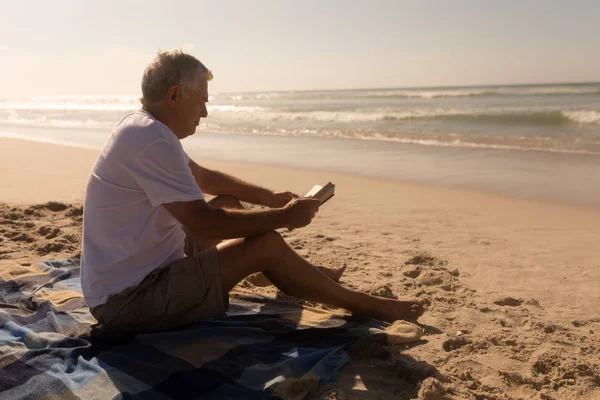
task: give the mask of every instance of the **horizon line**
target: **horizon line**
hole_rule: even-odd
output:
[[[300,89],[290,89],[268,90],[252,90],[232,91],[214,92],[215,94],[234,93],[251,93],[274,92],[307,92],[330,91],[344,91],[373,90],[406,89],[410,90],[421,89],[469,88],[498,87],[513,87],[536,86],[551,86],[586,85],[592,85],[596,84],[600,85],[600,80],[598,81],[575,81],[567,82],[563,81],[555,82],[538,82],[522,83],[500,84],[480,84],[458,85],[428,86],[385,86],[365,87],[343,88]]]
[[[365,87],[343,88],[297,89],[259,90],[223,91],[210,92],[209,94],[253,93],[258,93],[273,92],[277,93],[296,92],[332,92],[355,91],[384,90],[413,90],[424,89],[428,90],[441,89],[487,88],[504,87],[564,86],[575,85],[600,85],[600,80],[598,81],[575,81],[567,82],[563,81],[555,82],[512,83],[510,84],[480,84],[458,85],[430,86],[379,86]],[[79,97],[96,96],[100,97],[109,96],[124,96],[139,97],[141,94],[122,93],[86,94],[38,95],[33,95],[22,97],[0,97],[0,100],[5,100],[22,98],[49,97]]]

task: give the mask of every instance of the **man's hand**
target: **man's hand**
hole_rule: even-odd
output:
[[[296,198],[299,198],[299,196],[291,192],[288,191],[284,192],[274,192],[270,199],[269,206],[271,208],[281,208],[287,205],[291,201]]]
[[[287,219],[286,227],[289,229],[300,228],[308,225],[312,220],[319,209],[320,204],[321,204],[319,200],[310,198],[293,198],[284,208],[286,215],[286,221]]]

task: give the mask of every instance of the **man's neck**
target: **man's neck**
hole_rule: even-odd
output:
[[[170,125],[170,121],[168,115],[165,111],[163,107],[158,104],[143,104],[141,109],[152,115],[154,119],[161,122],[165,125],[180,139],[174,131],[172,126]]]
[[[149,113],[157,120],[168,126],[169,126],[168,121],[166,114],[162,108],[162,107],[152,104],[143,104],[141,109]]]

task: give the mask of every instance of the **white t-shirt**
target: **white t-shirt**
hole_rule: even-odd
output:
[[[203,199],[203,194],[196,183],[189,167],[189,159],[176,135],[165,125],[144,110],[138,110],[126,116],[118,123],[109,139],[104,146],[92,170],[87,187],[84,206],[81,269],[81,284],[86,303],[91,307],[105,303],[109,296],[137,284],[152,271],[184,257],[185,234],[181,224],[160,204]]]

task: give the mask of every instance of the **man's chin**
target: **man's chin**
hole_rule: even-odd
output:
[[[186,137],[193,136],[195,134],[197,129],[195,128],[193,128],[193,129],[189,131]]]

